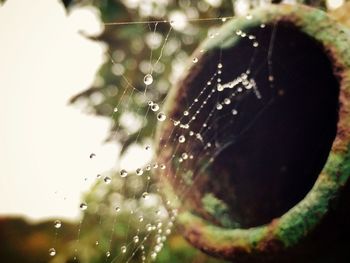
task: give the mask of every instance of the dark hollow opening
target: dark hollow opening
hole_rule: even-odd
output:
[[[193,187],[198,193],[188,197],[194,199],[196,203],[201,204],[201,198],[207,193],[212,193],[229,206],[229,211],[225,212],[235,226],[245,228],[262,225],[283,214],[299,202],[310,191],[326,161],[336,132],[339,84],[333,72],[332,65],[322,46],[290,23],[280,22],[273,25],[268,25],[264,28],[257,27],[249,30],[249,34],[256,36],[259,46],[255,49],[248,37],[242,38],[233,48],[208,52],[201,60],[197,70],[187,78],[180,90],[182,106],[172,113],[174,118],[181,116],[186,104],[194,100],[211,75],[216,71],[220,55],[223,66],[221,78],[223,83],[231,81],[249,68],[262,98],[258,99],[253,90],[248,93],[238,95],[207,123],[212,129],[203,135],[204,142],[210,141],[216,146],[205,150],[201,143],[191,143],[191,150],[197,158],[189,164],[195,172],[195,176],[201,176]],[[191,130],[200,130],[201,126],[216,103],[229,95],[232,90],[225,90],[209,100],[203,111],[191,125]],[[207,214],[204,208],[199,205],[194,210],[218,224],[222,224],[219,219]],[[213,161],[203,173],[202,166],[213,156]],[[269,71],[268,60],[269,49],[271,56],[271,71]],[[236,109],[239,113],[233,117],[231,109]],[[272,72],[273,82],[268,81]],[[207,153],[206,157],[201,158],[203,152]],[[275,29],[275,39],[271,37]]]

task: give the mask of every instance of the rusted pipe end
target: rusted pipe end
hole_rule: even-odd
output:
[[[169,119],[183,124],[190,123],[190,128],[178,126],[171,122],[165,122],[158,127],[157,138],[161,138],[158,147],[157,156],[159,163],[171,163],[166,175],[160,178],[163,185],[163,194],[179,208],[178,226],[190,243],[211,255],[243,262],[251,262],[255,259],[268,259],[276,255],[293,251],[319,227],[334,207],[334,201],[342,195],[342,189],[348,185],[350,170],[349,162],[350,122],[350,69],[349,32],[337,24],[322,11],[299,5],[273,5],[255,11],[250,19],[241,17],[232,20],[223,25],[216,37],[207,39],[192,56],[199,60],[190,66],[184,77],[171,91],[166,102],[165,111]],[[239,94],[210,121],[209,117],[217,102],[233,93],[229,88],[216,97],[209,98],[201,109],[204,99],[198,97],[210,78],[218,72],[217,63],[222,64],[221,83],[230,83],[243,73],[256,84],[247,95]],[[196,134],[201,134],[204,124],[213,128],[205,133],[206,138],[195,139]],[[214,138],[216,150],[210,150],[206,143],[210,138]],[[183,153],[191,154],[194,159],[179,162]],[[189,143],[179,143],[180,136],[184,136]],[[239,106],[239,116],[231,116]],[[195,114],[184,114],[189,109]],[[210,94],[210,87],[203,96]],[[197,99],[199,103],[192,105]]]

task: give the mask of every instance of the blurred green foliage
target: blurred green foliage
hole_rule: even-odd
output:
[[[116,140],[123,145],[122,153],[138,139],[139,144],[151,138],[156,124],[156,118],[147,118],[137,129],[129,130],[126,123],[121,121],[127,113],[131,114],[135,119],[142,120],[149,108],[146,102],[150,100],[157,102],[163,101],[169,89],[183,71],[190,55],[198,45],[207,35],[211,28],[217,27],[222,24],[221,20],[212,21],[190,22],[183,28],[177,30],[176,27],[169,32],[171,25],[167,23],[150,24],[106,25],[101,35],[92,38],[98,41],[103,41],[107,46],[106,59],[97,75],[95,85],[70,99],[73,104],[83,101],[88,104],[87,109],[95,114],[112,118],[111,133],[107,140]],[[186,17],[190,19],[209,18],[233,15],[232,1],[223,1],[219,7],[213,7],[205,1],[189,1],[185,0],[177,1],[128,1],[104,0],[102,1],[76,1],[69,6],[72,7],[78,5],[94,5],[101,13],[101,18],[104,23],[162,20],[170,21],[175,17]],[[148,87],[144,97],[145,84],[143,82],[144,76],[151,71],[153,66],[153,83]],[[113,113],[114,107],[118,107],[118,113]],[[128,82],[140,92],[134,91]],[[167,41],[164,40],[169,33]],[[154,114],[152,111],[147,114]]]
[[[213,28],[221,26],[222,20],[189,22],[183,27],[171,28],[170,23],[155,23],[112,25],[105,25],[103,33],[91,39],[102,42],[107,46],[105,62],[99,70],[94,85],[71,99],[72,104],[83,102],[89,112],[111,119],[111,129],[107,140],[117,140],[122,146],[122,154],[133,144],[144,144],[152,139],[157,120],[147,104],[148,99],[161,104],[169,89],[183,72],[192,52]],[[121,253],[121,246],[130,241],[134,235],[148,238],[144,245],[148,262],[150,258],[150,251],[157,237],[157,233],[147,233],[147,224],[157,222],[156,210],[162,207],[162,201],[152,207],[144,207],[142,197],[143,191],[157,192],[157,185],[151,175],[139,177],[131,174],[126,180],[118,180],[116,174],[112,173],[113,183],[107,187],[102,183],[98,183],[88,194],[85,199],[89,205],[83,220],[78,252],[75,251],[77,245],[66,246],[65,251],[60,256],[65,255],[65,259],[54,258],[53,263],[68,262],[76,255],[83,262],[106,262],[106,250],[111,252],[110,259],[116,262],[141,262],[141,251],[136,249],[136,254],[132,254],[137,245],[129,244],[126,254]],[[233,6],[231,1],[219,1],[217,6],[212,6],[206,1],[171,0],[163,1],[128,1],[104,0],[102,1],[73,1],[68,8],[72,8],[82,5],[91,5],[99,9],[103,23],[165,20],[180,19],[184,17],[191,19],[233,16]],[[207,256],[190,246],[175,230],[165,243],[163,248],[157,257],[156,262],[221,262]],[[122,120],[125,116],[132,117],[142,123],[134,129],[130,129],[130,122]],[[153,83],[146,88],[143,80],[145,75],[152,72]],[[130,211],[141,214],[145,217],[140,224],[138,215],[130,215]],[[115,209],[117,201],[121,210],[117,215]],[[169,224],[165,218],[162,224]],[[99,245],[94,244],[98,239]],[[155,200],[159,195],[154,195]],[[133,210],[130,206],[137,207]]]

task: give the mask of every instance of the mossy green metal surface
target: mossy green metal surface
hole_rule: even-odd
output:
[[[225,24],[220,31],[217,38],[206,40],[193,55],[200,59],[202,49],[209,50],[220,47],[224,49],[236,44],[238,37],[232,37],[237,29],[247,29],[264,24],[272,24],[287,21],[292,23],[323,46],[325,52],[333,63],[334,74],[339,81],[340,86],[339,103],[339,118],[336,137],[326,164],[313,187],[306,197],[281,217],[273,220],[268,224],[256,227],[245,229],[222,227],[213,224],[191,211],[181,210],[182,204],[178,201],[180,212],[178,218],[178,225],[187,239],[195,246],[209,254],[216,256],[243,262],[254,262],[252,260],[282,251],[287,252],[296,246],[316,228],[329,212],[331,204],[337,200],[345,187],[349,184],[350,168],[350,50],[350,34],[348,30],[337,24],[322,11],[300,5],[272,5],[263,9],[259,9],[252,13],[252,19],[248,20],[244,17],[234,19]],[[176,86],[169,95],[165,108],[170,109],[175,107],[177,92]],[[170,182],[165,181],[163,193],[174,201],[175,195]],[[167,127],[160,126],[157,133],[161,135]],[[166,150],[162,149],[161,155],[165,154]]]

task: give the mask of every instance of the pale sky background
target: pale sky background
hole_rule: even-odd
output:
[[[102,28],[96,10],[88,9],[76,10],[68,16],[61,2],[57,0],[8,0],[0,9],[0,211],[0,215],[23,215],[30,219],[59,218],[76,218],[79,213],[78,207],[82,192],[86,191],[96,178],[96,174],[114,167],[118,151],[117,144],[101,144],[107,135],[110,122],[106,119],[84,114],[77,108],[66,104],[70,97],[88,87],[94,81],[94,75],[103,61],[104,47],[81,36],[78,31],[82,29],[91,34],[97,34]],[[96,159],[88,159],[91,152],[96,153]],[[85,176],[88,180],[84,181]]]

